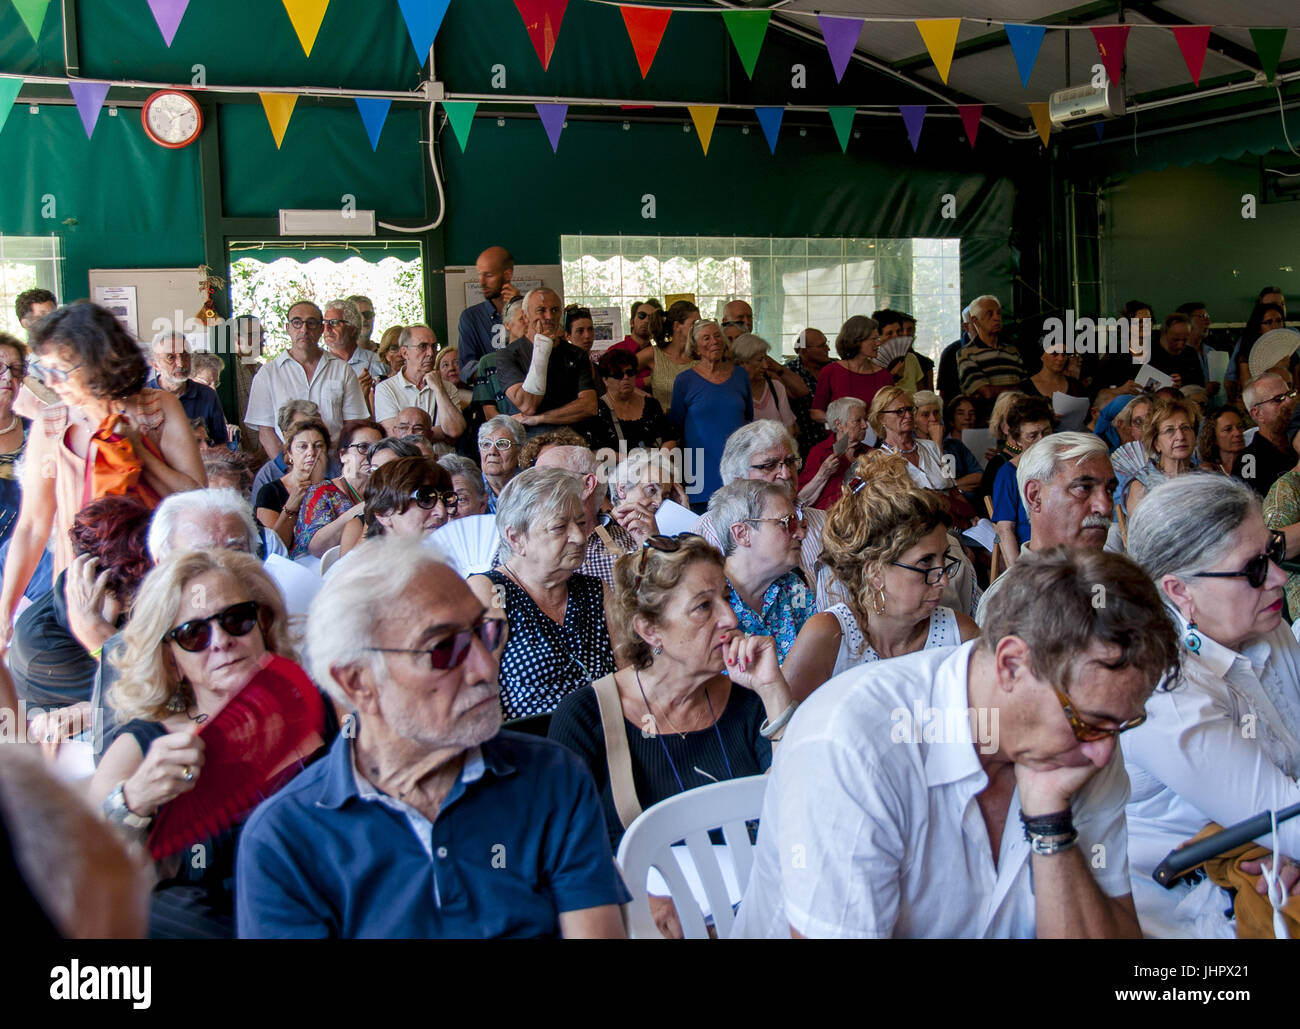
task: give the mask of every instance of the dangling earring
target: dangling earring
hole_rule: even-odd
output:
[[[883,587],[876,587],[876,594],[873,598],[873,610],[875,614],[880,615],[884,614],[885,610],[885,593]]]
[[[166,709],[172,713],[179,713],[187,711],[189,706],[188,696],[185,688],[184,683],[179,683],[167,702]]]
[[[1183,639],[1183,643],[1187,650],[1194,654],[1198,654],[1201,648],[1202,642],[1200,635],[1196,631],[1198,627],[1193,614]]]
[[[652,656],[657,658],[659,656],[664,652],[661,646],[656,646],[652,648]]]

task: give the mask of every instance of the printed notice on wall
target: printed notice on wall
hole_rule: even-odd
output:
[[[132,338],[139,339],[137,319],[137,295],[135,286],[96,286],[93,291],[93,301],[115,315]]]

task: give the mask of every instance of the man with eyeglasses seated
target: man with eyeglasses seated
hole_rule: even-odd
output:
[[[245,423],[256,431],[268,458],[275,459],[283,448],[282,437],[277,430],[276,417],[282,406],[291,399],[307,399],[315,403],[332,439],[338,439],[344,422],[369,418],[369,410],[355,374],[346,362],[322,350],[318,344],[323,332],[323,319],[320,309],[310,301],[300,301],[290,307],[285,327],[291,344],[288,350],[261,367],[251,385]]]
[[[575,755],[551,741],[500,730],[499,663],[507,632],[505,619],[482,603],[434,549],[418,540],[386,539],[364,543],[357,560],[328,581],[312,605],[305,635],[312,677],[353,714],[349,730],[340,733],[326,756],[256,810],[243,829],[236,870],[238,936],[245,938],[478,938],[517,937],[621,938],[624,934],[619,905],[631,900],[614,863],[600,804],[591,777]]]
[[[481,426],[478,433],[478,443],[483,480],[489,512],[495,514],[498,495],[506,484],[519,470],[519,459],[524,440],[524,430],[518,421],[506,415],[496,415]]]
[[[1141,933],[1130,890],[1125,807],[1130,788],[1117,736],[1143,722],[1147,698],[1178,669],[1178,638],[1151,580],[1123,555],[1061,549],[1013,567],[989,611],[981,636],[957,647],[929,649],[850,670],[818,688],[800,705],[786,729],[764,798],[755,864],[733,934],[738,937],[946,938],[1137,938]],[[1102,589],[1106,604],[1093,602]]]
[[[1017,564],[1062,546],[1083,550],[1124,552],[1118,530],[1111,531],[1117,479],[1104,441],[1092,433],[1064,432],[1046,436],[1023,451],[1016,472],[1016,484],[1031,527],[1030,539],[1022,543]],[[983,593],[974,613],[975,621],[983,626],[992,600],[1005,585],[1005,574],[994,580]]]
[[[1258,430],[1239,458],[1233,474],[1251,486],[1260,497],[1265,497],[1275,480],[1296,465],[1296,455],[1287,429],[1298,395],[1279,375],[1268,373],[1255,378],[1243,389],[1243,401],[1250,415],[1258,425]]]
[[[466,423],[459,405],[451,399],[444,383],[436,370],[437,336],[432,330],[421,324],[404,327],[399,338],[399,345],[404,361],[402,369],[379,384],[375,391],[375,417],[390,435],[397,435],[395,424],[401,412],[408,407],[417,407],[429,414],[433,427],[430,437],[431,442],[453,442],[465,431]]]

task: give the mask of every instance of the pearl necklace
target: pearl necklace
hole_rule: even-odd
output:
[[[2,430],[0,430],[0,435],[5,435],[14,430],[19,424],[19,419],[16,414],[11,417],[10,423]]]

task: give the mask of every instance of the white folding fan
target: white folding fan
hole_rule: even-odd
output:
[[[491,567],[500,544],[495,515],[483,514],[454,519],[428,535],[427,540],[444,552],[462,576],[487,572]]]

